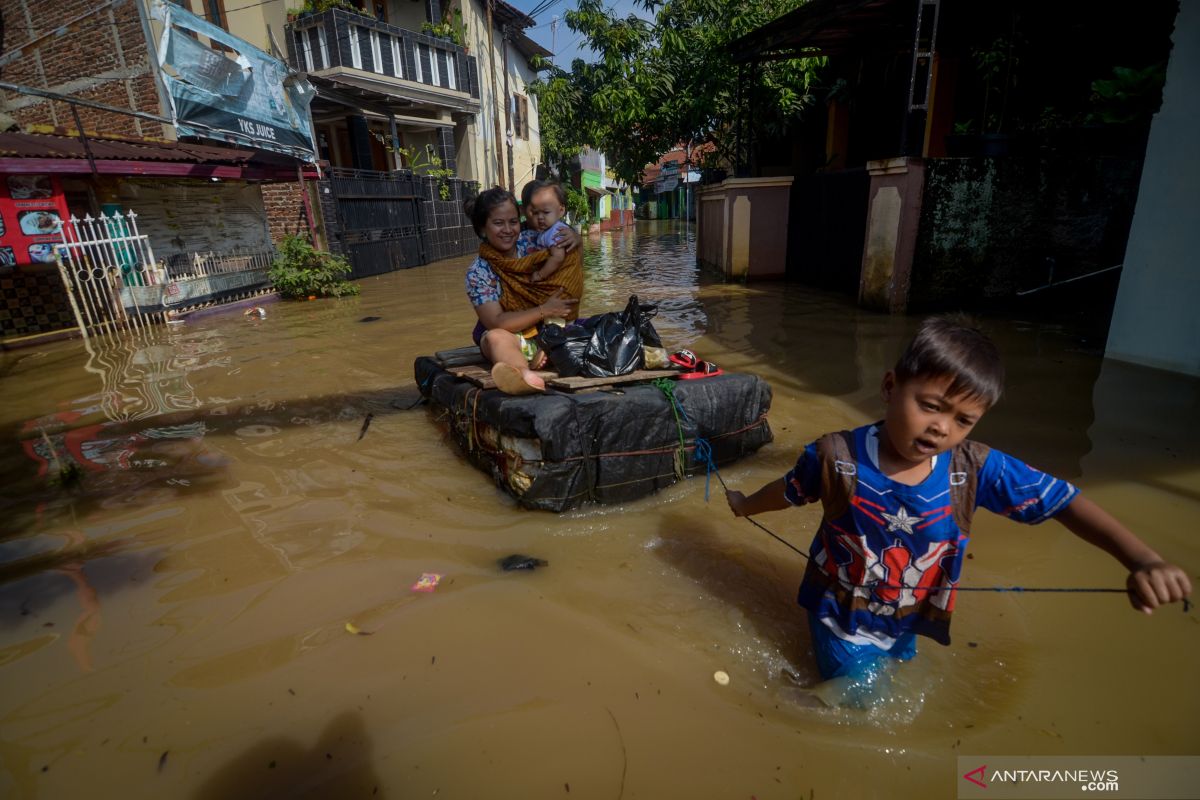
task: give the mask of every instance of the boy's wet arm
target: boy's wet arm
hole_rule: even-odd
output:
[[[1159,554],[1105,510],[1085,496],[1079,495],[1055,518],[1078,537],[1106,551],[1128,569],[1127,587],[1132,605],[1137,609],[1149,613],[1160,605],[1182,600],[1191,594],[1191,584],[1185,570],[1164,560]]]
[[[739,491],[733,490],[726,490],[727,501],[736,516],[752,516],[760,513],[788,508],[792,505],[787,498],[783,479],[777,479],[768,483],[752,494],[748,496]]]

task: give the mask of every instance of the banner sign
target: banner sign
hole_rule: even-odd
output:
[[[0,273],[18,265],[53,263],[54,246],[62,241],[61,234],[63,224],[70,217],[58,177],[51,175],[23,175],[0,175]]]
[[[163,25],[157,58],[172,107],[172,116],[179,135],[215,139],[246,147],[282,153],[313,163],[316,159],[308,108],[316,92],[311,85],[281,61],[174,4],[156,0],[151,15]],[[206,37],[212,46],[202,43],[194,34]]]

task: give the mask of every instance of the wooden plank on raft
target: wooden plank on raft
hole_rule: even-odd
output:
[[[466,365],[484,365],[486,361],[477,345],[465,346],[448,350],[439,351],[434,354],[435,359],[443,368]]]
[[[495,389],[496,385],[488,367],[475,365],[452,366],[446,370],[454,376],[468,381],[482,389]],[[545,371],[537,371],[536,374],[546,380],[557,377],[556,373]]]
[[[592,390],[610,386],[633,383],[652,380],[661,377],[676,377],[681,373],[677,370],[639,370],[629,374],[617,376],[596,378],[576,377],[562,377],[554,376],[547,380],[547,385],[553,388],[570,392]]]

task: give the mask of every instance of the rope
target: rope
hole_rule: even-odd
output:
[[[690,424],[685,412],[674,394],[674,383],[670,378],[661,377],[653,380],[653,385],[661,391],[667,399],[673,413],[679,440],[679,444],[674,453],[674,462],[676,477],[683,480],[685,473],[686,445],[682,422],[686,421]],[[706,482],[706,503],[708,498]]]
[[[855,585],[839,579],[838,583],[845,589],[870,588],[906,589],[931,593],[944,591],[1018,593],[1109,593],[1128,594],[1128,590],[1121,588],[1097,587],[1033,587],[1011,586],[969,587],[956,586],[946,587],[921,587],[902,584],[879,583]],[[715,462],[710,444],[700,437],[696,437],[695,451],[697,459],[706,463],[705,503],[709,501],[709,477],[715,474],[725,492],[729,490]],[[799,555],[807,561],[811,561],[810,556],[751,517],[747,516],[743,518]],[[1186,597],[1182,604],[1184,613],[1190,611],[1192,604]],[[678,404],[673,392],[663,391],[673,403]],[[656,379],[655,386],[659,381],[667,379]]]

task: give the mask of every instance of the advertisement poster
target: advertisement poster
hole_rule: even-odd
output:
[[[283,62],[175,5],[161,0],[153,5],[153,17],[164,24],[158,54],[162,77],[167,89],[179,135],[196,136],[282,153],[310,162],[315,160],[308,107],[316,93],[312,86]],[[194,34],[198,34],[225,48],[219,51],[201,42]]]
[[[53,246],[62,242],[61,229],[69,214],[59,178],[49,175],[0,175],[0,270],[11,269],[17,265],[53,263]]]

